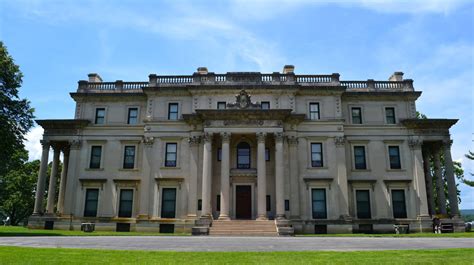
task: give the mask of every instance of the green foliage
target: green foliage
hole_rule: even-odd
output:
[[[19,98],[19,89],[21,86],[23,76],[18,65],[15,64],[13,59],[9,54],[4,44],[0,40],[0,151],[0,179],[11,170],[16,168],[21,161],[16,159],[16,150],[23,149],[23,144],[24,136],[33,125],[34,111],[30,106],[29,100]]]
[[[462,180],[463,183],[469,186],[474,187],[474,180],[469,180],[464,177]],[[469,153],[464,156],[470,160],[474,160],[474,152],[469,151]],[[472,177],[473,175],[474,177],[474,173],[470,173]]]

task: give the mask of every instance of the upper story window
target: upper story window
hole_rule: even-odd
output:
[[[168,120],[178,120],[178,103],[169,103],[168,110]]]
[[[354,146],[354,165],[355,169],[365,169],[367,168],[366,163],[365,151],[365,147],[363,146]]]
[[[99,189],[87,189],[86,192],[85,204],[84,209],[84,217],[97,217],[98,199]]]
[[[177,163],[177,143],[167,143],[166,146],[165,163],[165,167],[176,167]]]
[[[360,107],[352,107],[351,110],[352,123],[355,124],[362,124],[362,111]]]
[[[310,103],[309,106],[309,118],[312,120],[319,120],[320,118],[320,114],[319,103]]]
[[[357,218],[360,219],[370,219],[371,217],[370,197],[370,193],[369,190],[357,190],[356,193],[356,198]]]
[[[246,169],[250,168],[250,146],[249,144],[245,142],[242,142],[237,145],[237,168],[242,169]]]
[[[102,146],[92,146],[91,148],[91,152],[90,163],[89,168],[94,169],[99,169],[101,165],[101,158]]]
[[[132,216],[133,204],[133,189],[121,189],[120,193],[119,212],[118,216],[121,217],[130,217]]]
[[[105,124],[105,108],[96,108],[95,117],[95,124]]]
[[[217,102],[217,109],[226,109],[226,102]]]
[[[390,146],[388,147],[389,155],[390,169],[401,169],[400,151],[399,146]]]
[[[123,168],[126,169],[132,169],[136,166],[134,165],[135,161],[135,146],[125,146],[124,151],[124,155]]]
[[[393,214],[394,218],[407,218],[406,204],[405,199],[405,191],[402,189],[394,189],[391,191],[392,195],[392,200]]]
[[[323,167],[323,162],[322,147],[322,143],[311,143],[311,166],[314,167]]]
[[[127,123],[130,124],[137,124],[138,122],[138,108],[129,108],[128,110],[128,114]]]
[[[386,122],[388,124],[396,124],[395,109],[394,107],[387,107],[385,108]]]
[[[270,102],[268,101],[262,101],[261,104],[261,108],[262,110],[266,110],[270,109]]]

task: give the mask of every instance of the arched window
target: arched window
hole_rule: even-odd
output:
[[[249,144],[245,142],[242,142],[237,145],[237,168],[242,169],[246,169],[250,168],[250,146]]]

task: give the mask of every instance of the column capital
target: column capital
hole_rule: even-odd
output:
[[[282,132],[278,132],[274,134],[275,140],[277,142],[283,142],[284,138],[284,134]]]
[[[410,148],[410,149],[414,150],[417,149],[421,149],[423,142],[424,141],[422,141],[418,138],[411,138],[408,140],[408,144]]]
[[[446,139],[442,141],[442,147],[445,149],[451,149],[451,148],[453,141],[450,139]]]
[[[298,143],[298,137],[293,135],[287,135],[288,143],[291,145],[297,145]]]
[[[154,137],[152,136],[144,136],[142,140],[142,141],[146,147],[152,147],[154,143]]]
[[[211,133],[207,132],[203,134],[203,139],[205,143],[210,142],[211,142],[213,137],[213,133]]]
[[[224,132],[220,133],[222,140],[223,144],[224,142],[228,143],[230,142],[231,134],[232,133],[227,132]]]
[[[197,135],[193,135],[195,136],[192,136],[188,138],[188,142],[190,146],[198,146],[201,142],[201,136]]]
[[[256,133],[258,143],[263,143],[265,142],[266,134],[267,133],[260,132],[258,133]]]
[[[345,145],[345,136],[337,136],[335,137],[334,138],[334,142],[337,147],[344,147]]]
[[[66,144],[62,146],[62,149],[61,149],[64,155],[68,155],[70,150],[70,145],[68,144]]]
[[[54,143],[51,143],[51,146],[55,154],[56,153],[60,153],[60,152],[63,148],[63,147],[60,143],[56,142],[52,142]]]
[[[81,140],[72,140],[70,143],[70,149],[75,150],[77,150],[81,148],[82,142]]]
[[[50,147],[50,141],[48,140],[40,140],[40,142],[42,146],[43,149],[49,149]]]

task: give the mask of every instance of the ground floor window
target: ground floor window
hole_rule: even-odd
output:
[[[133,189],[121,189],[120,193],[119,212],[118,216],[121,217],[130,217],[132,216],[133,202]]]
[[[163,188],[162,191],[162,198],[161,217],[164,218],[175,218],[176,206],[176,188]]]
[[[327,218],[326,199],[326,190],[324,189],[318,189],[314,188],[316,189],[312,189],[312,215],[313,219],[325,219]]]
[[[84,217],[96,217],[97,215],[98,201],[98,197],[99,189],[87,189],[86,191],[86,195],[84,211]]]
[[[356,193],[357,218],[362,219],[369,219],[371,218],[370,199],[370,195],[369,190],[357,190]]]
[[[405,192],[403,189],[399,189],[395,190],[395,189],[390,193],[392,193],[392,197],[393,213],[394,218],[407,218],[406,204],[405,199]]]

